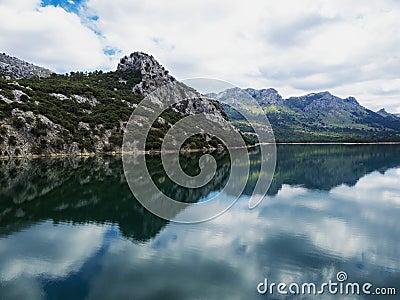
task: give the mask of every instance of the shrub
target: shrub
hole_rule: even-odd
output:
[[[121,146],[123,141],[123,136],[120,134],[114,133],[110,136],[109,141],[109,142],[117,146]]]
[[[104,144],[103,151],[106,152],[112,152],[115,148],[115,146],[111,144],[106,144],[105,146]]]
[[[80,147],[87,150],[89,152],[93,152],[91,153],[95,152],[94,142],[93,139],[89,138],[87,138],[80,143]]]
[[[39,146],[33,146],[31,149],[32,153],[35,155],[42,155],[43,153],[43,149]]]
[[[37,120],[36,123],[35,128],[34,126],[31,130],[32,134],[38,137],[42,136],[47,135],[47,125],[42,122],[41,120]]]
[[[17,142],[17,138],[16,137],[12,135],[12,136],[9,137],[8,141],[11,146],[16,146]]]
[[[23,93],[20,97],[20,101],[24,102],[28,102],[30,100],[28,96],[24,94]]]
[[[25,124],[25,120],[23,118],[19,117],[14,117],[12,121],[13,125],[18,129],[22,128]]]
[[[26,122],[27,123],[31,125],[34,121],[35,120],[31,117],[27,117],[25,118]]]
[[[6,135],[8,131],[8,129],[6,127],[2,126],[0,126],[0,135]]]
[[[59,150],[63,150],[64,143],[62,139],[58,138],[54,140],[51,144],[52,145],[54,149]]]

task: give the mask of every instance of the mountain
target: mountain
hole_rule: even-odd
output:
[[[180,97],[189,99],[165,110],[153,125],[147,137],[146,150],[159,150],[164,136],[173,123],[185,116],[202,112],[217,122],[225,121],[226,116],[218,102],[204,97],[194,90],[177,81],[150,55],[138,51],[121,59],[116,71],[107,72],[97,71],[89,73],[75,72],[65,75],[53,74],[49,77],[29,76],[15,80],[0,79],[0,156],[52,155],[59,154],[77,155],[95,153],[120,152],[124,133],[129,119],[134,109],[145,96],[164,84],[170,84],[170,92]],[[209,136],[203,135],[193,137],[188,140],[184,147],[204,148],[218,147],[218,140]]]
[[[256,99],[258,103],[262,106],[275,105],[279,105],[283,104],[283,100],[282,96],[278,93],[278,91],[272,88],[258,90],[250,88],[248,88],[243,91],[247,92],[250,95],[255,99]]]
[[[0,238],[21,230],[43,220],[51,220],[55,222],[93,223],[98,224],[110,223],[117,224],[123,235],[134,242],[142,242],[153,238],[167,222],[148,212],[133,196],[125,180],[122,159],[117,156],[108,157],[99,156],[90,158],[48,159],[10,160],[0,161],[0,209],[3,213],[0,219]],[[314,189],[326,191],[341,185],[353,186],[364,176],[372,172],[385,173],[388,169],[400,167],[400,148],[396,145],[379,146],[375,145],[362,145],[350,147],[346,145],[294,145],[290,146],[278,145],[275,175],[267,194],[274,197],[284,185],[299,186],[305,189]],[[175,185],[167,175],[158,156],[147,157],[149,173],[160,190],[167,195],[180,194],[188,202],[194,203],[214,191],[219,191],[225,186],[230,174],[230,160],[227,152],[213,153],[218,164],[216,177],[207,185],[199,189],[184,189]],[[249,180],[244,192],[245,195],[251,195],[257,180],[261,161],[260,150],[255,148],[249,153],[251,161],[250,176],[239,176],[236,180]],[[189,173],[199,168],[198,161],[201,154],[187,153],[182,155],[182,168]]]
[[[161,65],[157,61],[153,56],[140,52],[135,52],[127,56],[123,57],[117,67],[117,70],[122,72],[132,70],[138,70],[140,74],[141,80],[138,84],[135,85],[133,89],[133,93],[138,94],[145,96],[152,92],[158,87],[176,82],[176,80],[173,76],[169,75],[169,71],[168,71]]]
[[[400,118],[400,114],[393,114],[389,113],[383,108],[376,112],[376,113],[382,116],[383,117],[389,117],[391,119],[398,120],[396,119]]]
[[[58,159],[3,160],[0,172],[0,209],[3,213],[0,219],[0,238],[16,230],[21,230],[41,220],[48,219],[60,222],[88,222],[100,224],[107,222],[117,224],[123,235],[133,241],[141,242],[153,238],[162,227],[166,225],[166,221],[148,212],[133,196],[125,179],[122,161],[120,156],[97,156],[88,158],[72,157],[66,160]],[[146,159],[149,173],[161,191],[170,196],[178,194],[189,203],[193,203],[213,192],[218,191],[224,186],[229,176],[230,166],[229,155],[225,152],[213,152],[218,165],[215,178],[206,185],[199,189],[188,189],[177,185],[167,176],[159,156],[151,156]],[[198,163],[201,153],[182,153],[183,169],[189,173],[199,168]],[[15,213],[22,210],[27,213],[21,214]]]
[[[161,86],[168,85],[172,98],[189,99],[169,107],[167,100],[153,101],[151,104],[163,108],[163,112],[153,124],[146,138],[146,150],[159,150],[166,132],[178,121],[186,116],[201,113],[222,126],[226,126],[226,119],[229,117],[233,125],[241,131],[247,142],[256,140],[253,133],[241,116],[236,111],[217,101],[237,97],[239,89],[232,89],[216,94],[211,94],[206,97],[175,79],[153,56],[140,52],[135,52],[121,59],[116,70],[109,72],[72,72],[63,76],[3,54],[1,58],[0,89],[0,157],[36,155],[84,155],[98,153],[120,152],[128,121],[133,111],[144,98]],[[400,141],[400,118],[383,110],[374,112],[362,106],[352,97],[342,99],[327,92],[313,93],[304,96],[285,99],[274,89],[266,89],[258,90],[249,88],[244,91],[259,103],[261,111],[256,110],[252,107],[245,107],[255,113],[267,114],[278,142],[367,142]],[[222,143],[216,138],[206,133],[189,138],[183,148],[219,148]]]
[[[383,142],[400,141],[400,119],[382,110],[376,113],[360,105],[354,97],[350,97],[343,99],[326,92],[312,93],[302,96],[283,99],[275,89],[254,90],[250,88],[242,90],[256,100],[262,109],[262,113],[266,114],[271,124],[278,142]],[[247,127],[243,125],[244,120],[238,113],[231,108],[224,106],[225,111],[235,126],[246,132]],[[236,87],[216,94],[208,94],[207,96],[219,100],[226,100],[240,94]],[[254,111],[254,108],[245,107],[248,109]]]
[[[45,77],[49,77],[53,72],[49,70],[29,63],[14,57],[9,56],[4,53],[0,53],[0,77],[6,79],[13,79],[30,78],[37,77],[35,78]]]

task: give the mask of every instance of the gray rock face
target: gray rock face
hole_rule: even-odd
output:
[[[146,96],[160,86],[174,82],[175,78],[171,76],[167,70],[152,56],[142,52],[135,52],[127,56],[123,57],[118,65],[117,70],[124,71],[130,69],[137,71],[139,71],[142,77],[142,81],[133,88],[133,92]]]
[[[245,91],[250,94],[253,98],[257,100],[261,107],[262,106],[275,105],[279,105],[283,104],[283,100],[282,96],[278,93],[278,91],[272,88],[258,90],[250,88],[246,88]]]
[[[123,71],[130,69],[140,72],[142,79],[140,83],[134,86],[133,92],[140,94],[145,97],[148,96],[158,88],[164,86],[168,86],[167,90],[169,94],[169,98],[173,98],[181,100],[185,100],[173,106],[173,110],[181,113],[184,115],[192,115],[201,113],[205,113],[209,119],[213,120],[218,123],[223,123],[225,119],[223,115],[223,110],[219,102],[209,99],[205,97],[195,90],[177,81],[174,77],[170,75],[168,71],[152,56],[142,52],[135,52],[127,56],[123,57],[118,65],[117,69]],[[163,103],[160,100],[161,97],[154,97],[154,102],[166,109],[168,103]]]
[[[388,119],[396,121],[400,118],[400,114],[392,114],[388,112],[383,108],[376,112],[376,113],[381,116]]]
[[[248,88],[243,90],[239,88],[231,88],[217,94],[213,93],[207,94],[208,97],[216,99],[224,99],[237,96],[241,94],[241,91],[245,91],[249,95],[256,100],[261,107],[267,107],[271,105],[284,106],[288,107],[292,109],[305,112],[314,110],[321,111],[335,109],[346,109],[353,110],[361,107],[354,97],[350,97],[343,99],[333,95],[329,92],[311,93],[303,96],[295,97],[291,97],[287,99],[283,99],[276,89],[271,88],[258,90],[252,88]]]
[[[29,63],[14,57],[9,56],[4,53],[0,54],[0,77],[7,79],[11,79],[32,78],[49,77],[53,72],[49,70]]]
[[[376,113],[384,117],[390,116],[391,114],[387,112],[384,108],[381,109],[376,112]],[[394,114],[393,116],[395,116]]]
[[[45,146],[51,152],[57,152],[56,147],[62,144],[62,140],[60,140],[60,136],[63,129],[60,125],[54,123],[46,117],[42,115],[36,115],[30,111],[25,112],[16,108],[12,110],[10,118],[7,118],[0,122],[1,127],[0,128],[2,135],[1,151],[0,156],[25,156],[35,154],[41,146]],[[35,130],[39,130],[47,132],[44,136],[35,135]],[[69,153],[70,145],[65,145],[63,150],[67,153]]]
[[[232,99],[233,103],[238,97],[242,97],[247,95],[247,94],[242,92],[244,91],[239,88],[235,87],[234,88],[230,88],[218,93],[207,93],[205,96],[212,99],[215,99],[221,102],[228,101],[226,100]]]
[[[319,93],[313,93],[298,97],[291,97],[285,101],[285,105],[291,108],[296,110],[300,110],[305,112],[312,111],[326,111],[338,109],[339,110],[345,109],[346,110],[355,110],[362,107],[358,103],[353,97],[349,97],[345,99],[342,99],[333,95],[328,92],[321,92]]]

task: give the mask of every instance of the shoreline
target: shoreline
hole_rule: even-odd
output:
[[[400,142],[280,142],[278,143],[277,141],[276,145],[400,145]]]
[[[30,155],[16,156],[0,156],[0,160],[19,159],[26,159],[49,158],[67,158],[74,157],[81,158],[99,156],[119,156],[124,154],[143,154],[147,155],[156,154],[160,154],[162,150],[148,150],[150,151],[126,152],[119,151],[96,153],[67,154],[62,153],[58,154]],[[279,142],[273,144],[278,145],[347,145],[351,146],[362,145],[400,145],[400,142],[336,142]],[[221,151],[225,151],[225,149],[221,150],[216,148],[210,148],[206,149],[191,149],[181,150],[180,153],[191,153]],[[270,145],[274,143],[263,143],[247,146],[246,148],[250,149],[262,145]]]

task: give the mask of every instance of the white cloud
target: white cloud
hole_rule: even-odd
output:
[[[13,54],[45,64],[58,70],[91,69],[98,67],[114,68],[120,54],[111,57],[111,61],[101,52],[104,47],[113,47],[127,54],[139,50],[151,53],[179,78],[202,77],[213,77],[228,81],[244,87],[250,86],[258,88],[275,87],[286,97],[313,91],[329,90],[343,97],[355,96],[361,104],[373,109],[385,106],[390,112],[399,110],[400,91],[396,87],[400,66],[400,38],[396,29],[400,27],[400,4],[394,0],[351,1],[340,0],[310,1],[263,1],[259,0],[241,1],[194,1],[179,0],[169,1],[155,0],[141,1],[114,0],[88,0],[80,14],[81,20],[75,15],[67,13],[60,8],[48,7],[34,10],[39,1],[31,0],[22,14],[21,1],[6,0],[0,10],[0,47]],[[85,19],[89,14],[99,19],[89,23]],[[94,34],[93,30],[99,31],[101,35]]]
[[[40,1],[16,1],[15,3],[7,0],[6,2],[0,2],[0,49],[9,54],[52,69],[61,72],[68,70],[81,69],[95,69],[108,64],[107,59],[102,50],[102,42],[96,34],[82,24],[80,18],[75,14],[67,12],[60,7],[49,6],[45,7],[40,7]],[[21,2],[25,3],[24,7]]]
[[[376,283],[382,275],[382,270],[389,270],[387,274],[395,277],[400,266],[398,260],[399,250],[392,245],[398,235],[397,212],[391,205],[383,205],[381,200],[389,188],[394,189],[396,185],[393,180],[398,179],[397,169],[391,169],[383,175],[376,172],[361,178],[354,187],[340,186],[329,192],[322,192],[285,184],[275,197],[268,197],[254,210],[249,210],[246,197],[242,198],[224,214],[210,221],[193,225],[169,223],[152,241],[139,245],[123,239],[112,243],[103,258],[101,271],[94,281],[88,299],[96,299],[100,297],[115,299],[125,298],[134,293],[137,298],[147,298],[162,292],[166,294],[178,291],[181,298],[195,298],[193,294],[200,298],[219,299],[226,297],[227,287],[235,291],[230,299],[242,299],[249,295],[257,282],[264,276],[279,282],[322,282],[334,279],[339,267],[347,271],[355,281],[360,280],[365,281],[365,276]],[[384,182],[383,187],[369,183]],[[364,195],[362,199],[355,198],[356,194]],[[207,286],[207,289],[196,289],[200,286]],[[143,286],[152,286],[144,290]]]
[[[278,88],[286,97],[311,91],[328,90],[336,91],[343,97],[351,95],[356,96],[361,103],[375,109],[385,106],[391,110],[397,110],[396,97],[400,98],[400,92],[396,92],[390,96],[380,92],[387,83],[398,78],[400,67],[400,40],[395,29],[400,27],[399,14],[399,5],[392,1],[370,1],[367,6],[363,1],[288,1],[279,2],[255,1],[204,1],[195,3],[182,0],[170,1],[122,1],[89,0],[87,6],[99,16],[98,27],[109,43],[127,53],[137,49],[150,52],[160,59],[179,78],[198,76],[216,77],[244,86],[251,86],[260,88],[272,86]]]
[[[2,0],[0,3],[3,9],[8,8],[12,9],[18,12],[25,11],[31,11],[35,9],[39,6],[40,6],[41,1],[39,0]]]
[[[103,241],[103,237],[105,229],[102,227],[89,225],[84,227],[75,227],[63,224],[56,226],[48,222],[35,225],[27,231],[23,231],[13,235],[5,241],[1,241],[0,248],[0,281],[11,281],[20,277],[44,275],[49,278],[58,278],[67,276],[69,273],[78,271],[86,260],[95,253]]]

